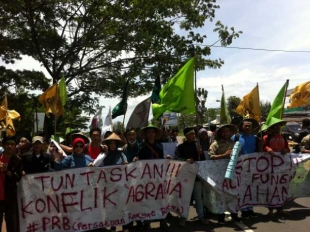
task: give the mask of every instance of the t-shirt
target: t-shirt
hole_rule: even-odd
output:
[[[256,136],[252,135],[253,134],[246,135],[242,133],[241,132],[238,136],[238,141],[242,144],[241,153],[240,153],[241,155],[248,154],[256,152],[257,148],[257,144],[258,140]],[[231,137],[232,141],[235,141],[237,139],[236,134]]]
[[[0,200],[5,200],[5,178],[6,172],[0,172]],[[2,153],[0,156],[0,162],[4,163],[7,166],[9,162],[9,158],[4,157]]]
[[[86,154],[88,154],[93,160],[96,159],[101,152],[102,148],[100,146],[98,147],[94,147],[90,144],[89,146],[88,144],[88,150],[87,148]]]
[[[281,134],[277,134],[279,135],[266,135],[263,137],[264,143],[263,150],[265,151],[269,151],[267,150],[271,149],[275,152],[280,152],[285,148],[289,148],[287,142]],[[271,138],[268,138],[268,136],[271,136]]]

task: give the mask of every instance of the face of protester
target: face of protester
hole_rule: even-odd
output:
[[[280,134],[282,125],[279,123],[272,125],[270,128],[271,133],[276,134]]]
[[[221,129],[220,134],[222,139],[226,140],[230,140],[231,136],[231,130],[229,128],[225,127]]]
[[[99,143],[100,143],[100,140],[101,136],[99,131],[93,131],[90,137],[91,137],[92,143],[96,143],[94,144]]]
[[[11,140],[7,140],[3,145],[4,151],[4,153],[8,155],[12,155],[16,153],[16,145],[15,141]]]
[[[111,140],[110,142],[109,140],[108,146],[110,151],[115,151],[117,147],[116,141]]]
[[[40,153],[42,150],[43,144],[39,141],[35,141],[37,142],[33,143],[33,150],[34,154],[40,154]]]
[[[200,140],[206,141],[207,139],[208,141],[208,136],[207,132],[203,131],[205,132],[200,133]]]
[[[27,149],[30,147],[30,143],[27,138],[23,137],[21,137],[19,141],[19,145],[18,145],[20,149],[26,150]]]
[[[195,132],[191,132],[186,135],[186,139],[188,142],[192,142],[195,141],[196,137]]]
[[[155,129],[147,129],[146,132],[145,131],[147,141],[152,144],[153,143],[155,142],[155,138],[156,134]]]
[[[74,148],[74,152],[76,155],[80,155],[84,153],[83,152],[84,147],[83,143],[79,142],[77,142],[74,146],[73,150]]]
[[[252,128],[253,130],[252,125],[252,123],[250,122],[244,121],[242,127],[242,132],[247,135],[251,134],[252,132]]]
[[[129,132],[126,134],[126,138],[128,142],[132,144],[133,143],[136,141],[137,136],[136,132]]]

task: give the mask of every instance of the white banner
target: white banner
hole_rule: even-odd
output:
[[[254,153],[240,156],[237,162],[235,169],[233,180],[225,179],[225,174],[229,159],[203,161],[199,162],[199,168],[198,175],[207,182],[205,189],[206,195],[204,204],[214,213],[222,213],[226,211],[234,212],[245,207],[260,205],[260,206],[273,207],[282,206],[285,201],[293,198],[309,196],[310,190],[309,173],[310,165],[310,154],[296,154],[276,155],[272,156],[266,153]],[[301,170],[299,173],[295,170]]]
[[[196,164],[191,164],[184,162],[164,159],[160,160],[153,160],[141,161],[125,165],[114,166],[103,168],[82,168],[24,176],[19,184],[18,200],[19,206],[20,228],[38,232],[43,231],[84,231],[99,228],[123,225],[135,220],[148,220],[165,218],[168,212],[173,211],[184,217],[188,216],[190,201],[194,182],[198,168]]]

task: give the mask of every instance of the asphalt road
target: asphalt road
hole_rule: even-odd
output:
[[[272,217],[267,216],[268,209],[264,207],[255,207],[254,211],[259,214],[257,218],[252,218],[244,220],[240,223],[236,223],[230,220],[230,216],[226,214],[226,221],[225,225],[218,225],[215,217],[211,219],[208,225],[203,225],[195,219],[196,213],[194,207],[190,207],[190,212],[185,227],[178,227],[178,217],[173,214],[168,220],[170,227],[170,231],[185,232],[199,232],[197,231],[210,232],[212,231],[217,232],[233,232],[238,231],[253,232],[251,231],[260,232],[306,232],[310,232],[310,198],[300,198],[286,203],[284,207],[290,214],[288,217],[280,217],[276,216]],[[158,222],[153,222],[150,229],[147,231],[154,232],[160,231]],[[6,232],[4,224],[1,231]],[[121,227],[117,227],[117,231],[122,231]],[[130,232],[137,231],[145,231],[141,230],[136,230],[135,228]],[[21,229],[21,232],[25,230]]]
[[[260,232],[290,232],[294,231],[299,232],[310,232],[310,198],[300,198],[293,201],[287,202],[284,206],[285,210],[291,214],[286,217],[280,217],[276,216],[272,217],[267,216],[268,209],[264,207],[255,207],[254,210],[258,215],[258,217],[254,218],[247,219],[240,223],[236,223],[230,220],[230,216],[228,213],[226,216],[226,221],[225,225],[217,225],[217,217],[210,219],[209,225],[203,225],[195,219],[196,213],[194,207],[191,207],[189,216],[186,223],[186,226],[182,228],[178,226],[178,217],[174,215],[167,220],[170,225],[171,232],[177,231],[178,232],[199,232],[197,231],[210,232],[212,231],[217,232],[233,232],[238,231],[253,232],[251,231]],[[152,228],[148,231],[152,232],[163,231],[159,229],[159,222],[155,222],[150,224]],[[122,231],[120,227],[116,231]],[[137,230],[131,230],[134,231],[139,231]]]

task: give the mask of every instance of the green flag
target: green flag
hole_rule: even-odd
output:
[[[194,88],[194,58],[191,58],[178,72],[174,77],[172,77],[162,89],[159,94],[160,100],[160,104],[156,103],[152,104],[153,115],[155,119],[159,118],[165,111],[183,113],[188,114],[192,114],[196,113],[195,99]]]
[[[220,118],[220,124],[229,124],[231,123],[231,119],[228,109],[225,96],[223,85],[222,86],[222,96],[221,101]]]
[[[113,119],[121,115],[123,115],[125,114],[127,110],[127,106],[128,92],[129,78],[126,82],[122,96],[122,98],[120,102],[113,108],[112,113],[112,119]]]
[[[151,98],[152,103],[160,103],[160,96],[159,96],[161,89],[160,76],[158,76],[155,81],[155,82],[152,93]]]
[[[59,82],[59,94],[61,101],[63,107],[67,102],[68,98],[66,89],[66,85],[64,76],[62,76],[61,80]]]
[[[285,101],[286,89],[287,89],[288,81],[286,81],[286,82],[282,87],[276,96],[273,102],[269,113],[267,117],[266,122],[263,126],[261,130],[264,130],[276,123],[282,121],[282,117],[283,109]]]

